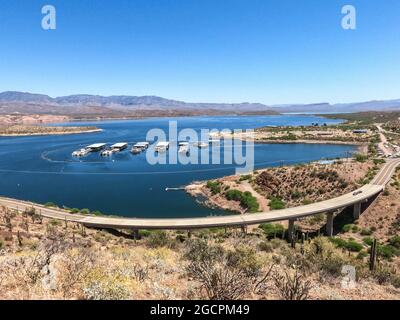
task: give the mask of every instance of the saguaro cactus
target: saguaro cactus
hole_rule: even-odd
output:
[[[372,245],[371,244],[370,256],[369,267],[370,271],[373,271],[375,268],[376,259],[377,249],[377,241],[378,240],[374,239]]]

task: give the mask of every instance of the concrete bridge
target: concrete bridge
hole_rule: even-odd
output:
[[[250,225],[288,220],[289,222],[289,239],[294,235],[294,225],[296,220],[313,215],[324,213],[327,217],[326,232],[329,237],[333,234],[333,221],[335,212],[343,209],[352,206],[354,218],[357,220],[361,213],[361,204],[376,196],[383,191],[386,185],[390,180],[400,162],[400,159],[390,159],[384,165],[372,181],[368,184],[355,191],[335,198],[320,202],[297,207],[258,213],[241,215],[233,215],[210,217],[158,219],[109,217],[103,216],[88,216],[77,214],[72,214],[65,210],[57,208],[50,208],[34,203],[12,199],[4,198],[0,198],[0,204],[11,209],[22,211],[33,207],[44,217],[66,221],[77,222],[89,227],[109,229],[132,229],[137,234],[139,229],[156,229],[185,230],[218,227],[244,227]]]

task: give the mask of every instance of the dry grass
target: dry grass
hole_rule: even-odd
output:
[[[214,298],[277,299],[287,298],[330,299],[334,298],[349,299],[354,298],[369,299],[373,298],[384,299],[398,298],[400,292],[389,284],[379,285],[367,271],[367,264],[354,255],[335,248],[326,238],[318,238],[292,249],[284,241],[276,239],[267,241],[260,228],[245,236],[238,229],[212,229],[193,232],[189,235],[181,232],[151,232],[139,240],[134,240],[129,233],[117,233],[85,228],[73,223],[56,222],[52,220],[32,218],[32,213],[14,213],[0,207],[0,299],[189,299],[210,298],[209,292],[213,292]],[[341,266],[346,264],[355,265],[361,276],[354,292],[340,288]],[[197,248],[190,252],[193,242],[198,240],[206,251],[218,248],[222,255],[208,255],[206,272],[201,271],[202,262],[198,264],[201,251]],[[219,290],[206,290],[204,276],[212,271],[217,276],[211,283],[211,287]],[[232,275],[237,285],[234,293],[227,279]],[[271,246],[272,250],[265,250],[265,242]]]

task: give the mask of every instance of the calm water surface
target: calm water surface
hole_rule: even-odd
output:
[[[85,123],[80,122],[73,125],[94,125],[103,129],[101,133],[58,136],[24,137],[0,138],[0,195],[43,203],[50,201],[62,206],[99,210],[105,213],[133,217],[188,217],[224,214],[224,212],[207,208],[199,204],[182,191],[165,191],[165,187],[181,187],[193,181],[215,178],[234,173],[234,167],[230,165],[148,165],[145,154],[132,155],[128,149],[109,158],[103,158],[98,154],[92,154],[80,160],[71,158],[71,152],[82,146],[98,142],[108,143],[125,142],[133,143],[144,140],[148,130],[154,128],[168,129],[168,120],[178,121],[178,129],[192,128],[198,131],[203,128],[214,129],[246,129],[269,125],[309,125],[314,122],[337,123],[341,121],[320,118],[315,116],[281,115],[282,116],[208,117],[148,119],[144,120]],[[356,150],[354,146],[340,145],[284,144],[256,144],[255,149],[255,168],[279,165],[283,163],[289,164],[345,156],[347,152]]]

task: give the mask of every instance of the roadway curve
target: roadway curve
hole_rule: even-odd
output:
[[[40,212],[42,216],[55,219],[81,223],[86,226],[100,228],[123,229],[169,229],[173,230],[184,229],[192,229],[216,227],[241,226],[254,225],[262,223],[273,222],[287,220],[293,220],[321,213],[333,212],[340,209],[365,201],[382,192],[386,185],[390,180],[400,162],[400,159],[390,159],[384,165],[373,180],[368,184],[353,192],[328,200],[308,205],[260,213],[240,215],[233,215],[213,217],[187,218],[159,219],[104,217],[87,216],[76,214],[71,214],[65,210],[53,208],[49,208],[29,202],[5,198],[0,198],[0,204],[9,208],[21,211],[33,207]]]

